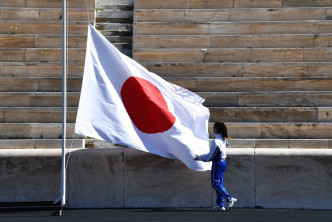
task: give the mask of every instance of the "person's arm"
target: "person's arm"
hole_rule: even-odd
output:
[[[215,142],[214,140],[211,144],[209,153],[198,156],[195,156],[197,157],[193,160],[198,160],[200,161],[207,162],[211,161],[214,157],[217,147]]]

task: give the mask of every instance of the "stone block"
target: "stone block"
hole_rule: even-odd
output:
[[[308,48],[309,49],[304,49],[304,51],[303,60],[306,62],[329,62],[332,54],[332,50],[329,48],[314,48],[310,49]]]
[[[0,138],[2,139],[6,139],[31,138],[31,131],[30,124],[18,123],[0,123]]]
[[[159,157],[159,156],[132,149],[124,149],[124,208],[161,207],[211,207],[212,199],[212,191],[210,181],[210,174],[208,171],[202,172],[191,171],[180,161]]]
[[[262,149],[256,149],[255,159],[256,187],[256,206],[267,208],[294,208],[317,209],[332,209],[331,201],[332,195],[332,154],[331,150],[281,149],[276,150]]]
[[[61,123],[32,123],[30,124],[26,124],[28,125],[31,132],[29,136],[32,136],[27,138],[42,139],[58,139],[62,138],[62,127]],[[74,124],[72,123],[68,123],[67,126],[67,138],[73,138],[74,136]]]
[[[332,109],[327,107],[318,107],[318,121],[321,122],[332,122]]]
[[[261,140],[256,140],[256,148],[288,148],[290,147],[289,140],[270,139],[263,139]]]
[[[190,0],[185,0],[169,1],[151,0],[135,0],[135,4],[134,5],[135,9],[186,9],[190,8]]]
[[[136,60],[140,62],[152,62],[150,61],[157,62],[198,62],[202,61],[202,54],[200,49],[180,49],[182,50],[176,49],[134,49],[133,52],[133,56],[134,60]]]
[[[236,122],[313,122],[318,121],[317,116],[317,108],[282,107],[234,107],[236,108],[228,107],[210,107],[210,121],[217,122],[215,121]]]
[[[21,8],[17,8],[15,9],[1,10],[1,18],[4,20],[18,20],[35,21],[39,21],[39,12],[38,10],[34,10]]]
[[[28,107],[29,105],[29,97],[26,93],[25,95],[23,94],[16,93],[2,92],[4,93],[0,93],[0,106],[3,107],[19,107],[23,106],[24,107]]]
[[[205,99],[204,104],[206,106],[211,107],[209,106],[227,107],[227,106],[234,107],[238,106],[238,97],[237,93],[222,93],[214,92],[208,93],[208,92],[206,93],[198,93],[201,97]]]
[[[281,8],[282,6],[282,0],[268,0],[270,1],[262,0],[249,0],[251,1],[245,0],[233,0],[234,4],[234,8]]]
[[[228,128],[228,132],[231,138],[243,138],[252,139],[261,138],[262,132],[262,128],[261,123],[239,123],[229,122],[231,123],[226,123],[226,124]],[[211,136],[213,135],[212,126],[212,124],[209,125],[210,130],[209,131]]]
[[[252,49],[251,54],[251,60],[249,61],[256,62],[302,62],[303,60],[303,50],[301,49],[290,49],[292,48],[284,49],[274,48],[271,48],[267,49]]]
[[[317,122],[308,123],[298,122],[300,123],[293,122],[295,123],[262,123],[262,138],[268,138],[291,139],[330,139],[331,137],[332,123],[315,123]]]
[[[226,147],[231,149],[234,148],[255,148],[256,140],[254,139],[230,139],[232,140],[228,140],[229,145]]]
[[[205,53],[205,61],[204,59],[201,61],[210,62],[247,62],[251,61],[251,58],[252,54],[251,49],[235,48],[237,49],[229,48],[224,48],[222,49],[208,49]]]
[[[4,49],[0,50],[0,62],[20,62],[24,61],[25,54],[25,50],[23,49]]]
[[[1,37],[0,38],[0,47],[22,48],[26,48],[35,47],[35,39],[34,37],[22,36],[13,36],[11,37],[5,36]]]
[[[170,77],[203,77],[207,76],[214,77],[230,77],[241,76],[242,64],[240,63],[189,63],[191,64],[185,63],[142,63],[148,70],[157,74],[161,76]]]
[[[302,21],[296,21],[292,22],[257,22],[253,23],[250,25],[251,29],[250,34],[306,34],[321,33],[315,27],[318,25],[314,22]],[[317,30],[317,32],[314,31]]]
[[[170,10],[160,10],[156,9],[152,10],[146,9],[148,10],[134,10],[134,22],[172,22],[170,23],[177,22],[184,22],[185,14],[184,10],[176,10],[178,9]]]
[[[325,8],[287,8],[271,9],[271,6],[269,6],[268,9],[247,9],[249,8],[241,9],[237,9],[230,11],[230,18],[229,16],[230,21],[285,21],[308,20],[325,20]]]
[[[249,106],[268,107],[266,106],[275,107],[281,106],[288,107],[296,106],[299,107],[303,106],[312,107],[317,106],[316,97],[321,93],[305,92],[290,92],[285,91],[281,92],[262,92],[258,94],[254,93],[243,93],[238,96],[238,106]],[[329,102],[327,102],[326,105],[329,105]]]
[[[134,35],[206,35],[210,33],[210,25],[208,24],[195,24],[179,23],[175,24],[169,23],[134,23],[133,27],[133,31]],[[240,28],[238,28],[237,31],[240,32]],[[220,33],[223,30],[219,30]],[[230,26],[229,29],[231,29]]]
[[[207,22],[211,23],[216,22],[224,22],[229,20],[229,11],[227,10],[220,10],[212,9],[208,10],[206,9],[202,10],[197,9],[193,10],[185,10],[184,13],[184,22],[197,23],[203,23]]]
[[[328,93],[327,94],[323,94],[315,95],[315,105],[318,106],[331,106],[330,102],[332,101],[332,95]]]
[[[69,198],[69,207],[74,208],[120,208],[124,207],[124,173],[123,175],[124,165],[123,148],[114,148],[110,149],[81,149],[70,152],[70,159],[68,168],[69,178],[68,182]]]
[[[134,36],[133,39],[133,43],[136,49],[137,48],[206,48],[210,46],[210,37],[206,36]]]
[[[0,202],[43,202],[56,200],[60,195],[61,162],[61,150],[45,150],[41,149],[37,150],[33,149],[24,150],[2,149],[0,152],[1,173],[0,174],[1,186],[2,188],[0,192]]]
[[[233,1],[231,0],[211,0],[207,1],[203,0],[192,0],[190,1],[191,5],[190,7],[193,9],[215,9],[232,8],[233,6]]]
[[[314,32],[312,33],[319,34],[323,34],[325,33],[330,34],[332,31],[332,26],[331,28],[332,21],[328,20],[326,21],[319,21],[315,22],[314,30],[313,30]]]
[[[4,1],[0,2],[0,7],[25,7],[25,0],[14,0],[10,1]]]
[[[325,149],[329,148],[329,141],[328,139],[322,140],[324,139],[319,140],[315,139],[299,139],[297,140],[290,140],[290,148],[301,148],[318,149]]]
[[[214,48],[250,48],[248,47],[255,48],[290,48],[311,47],[315,47],[314,35],[284,35],[280,35],[247,35],[241,36],[243,35],[233,36],[211,36],[211,47]],[[316,43],[321,45],[325,43],[325,45],[328,38],[327,37],[325,41],[322,38],[319,43]]]
[[[242,72],[243,76],[248,77],[254,77],[252,76],[261,77],[277,77],[275,76],[282,77],[303,77],[309,75],[307,70],[309,65],[305,63],[289,63],[285,62],[275,63],[265,62],[267,63],[261,62],[263,63],[244,63],[242,67]],[[310,76],[314,76],[316,74],[312,73],[311,72]]]
[[[242,22],[236,23],[237,22],[231,23],[228,22],[224,23],[211,23],[209,26],[209,35],[246,35],[251,34],[252,29],[251,28],[252,25],[249,23]]]
[[[332,2],[328,0],[317,0],[313,1],[309,0],[283,0],[283,7],[332,7]]]

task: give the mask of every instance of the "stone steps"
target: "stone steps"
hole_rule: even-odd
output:
[[[10,77],[30,77],[28,78],[38,77],[45,78],[49,77],[53,77],[62,78],[62,63],[60,62],[53,63],[47,62],[49,63],[27,62],[0,62],[0,72],[1,76]],[[81,63],[68,63],[68,72],[67,74],[69,78],[74,77],[82,77],[83,75],[84,64],[80,62]]]
[[[15,48],[5,49],[1,48],[0,51],[0,61],[3,62],[46,62],[44,63],[51,62],[62,62],[62,48]],[[85,58],[85,48],[72,48],[67,50],[68,56],[68,62],[84,62]]]
[[[0,145],[0,149],[9,149],[7,148],[14,149],[58,149],[62,148],[62,140],[60,139],[13,139],[5,140],[7,139],[2,139]],[[66,140],[66,147],[69,148],[84,148],[85,146],[85,140],[83,139],[70,139]]]
[[[136,35],[133,40],[136,47],[139,48],[178,48],[176,47],[185,48],[295,48],[330,47],[332,43],[332,34],[322,34],[318,35],[312,34],[273,34],[269,35],[263,34],[261,35]]]
[[[135,9],[214,9],[237,8],[272,8],[295,7],[332,7],[332,2],[328,1],[321,0],[317,1],[307,0],[268,0],[270,1],[262,0],[256,0],[252,1],[248,0],[211,0],[207,1],[197,0],[170,0],[166,1],[162,0],[135,0]]]
[[[223,78],[208,77],[204,78],[165,78],[167,81],[183,87],[195,92],[247,92],[270,91],[332,91],[332,78],[283,78],[279,77],[271,78],[258,78],[260,77],[252,78],[237,77],[229,78],[227,77]],[[22,78],[0,77],[0,92],[61,92],[62,82],[61,78]],[[68,92],[80,92],[82,82],[82,78],[68,78]]]
[[[236,62],[232,63],[182,63],[178,62],[172,63],[165,63],[144,62],[140,63],[145,66],[150,71],[156,73],[164,78],[167,77],[300,77],[304,78],[313,77],[332,77],[332,63],[328,62],[309,62],[293,63],[289,62],[245,63]],[[57,62],[58,63],[15,62],[0,62],[0,76],[41,77],[61,77],[62,69],[61,63]],[[68,63],[68,77],[82,77],[83,75],[84,64],[80,62],[78,63]]]
[[[16,35],[8,34],[0,34],[0,47],[3,48],[11,48],[9,49],[16,48],[61,48],[62,46],[62,36],[58,35],[50,35],[28,34],[14,34]],[[85,48],[86,46],[86,36],[78,37],[80,36],[70,36],[72,37],[68,37],[67,44],[68,48]]]
[[[61,22],[57,22],[29,21],[18,21],[14,20],[8,21],[9,20],[3,21],[1,19],[0,24],[0,34],[10,34],[14,35],[19,34],[50,34],[61,35],[62,31],[62,26]],[[70,22],[69,20],[68,25],[68,36],[77,35],[82,36],[86,36],[87,34],[88,27],[86,22]]]
[[[314,122],[308,123],[310,122],[272,122],[268,123],[258,122],[225,122],[228,128],[229,135],[235,139],[331,139],[332,124],[327,122],[321,123]],[[211,138],[214,136],[213,129],[213,123],[209,123],[209,134]]]
[[[62,107],[0,107],[0,122],[5,123],[62,123]],[[77,107],[67,107],[67,118],[66,123],[75,123],[76,119]]]
[[[231,139],[227,141],[230,144],[226,147],[231,149],[234,148],[278,148],[283,149],[287,148],[294,149],[305,149],[309,148],[320,149],[332,149],[332,139]],[[86,148],[111,148],[120,147],[114,144],[104,141],[92,139],[85,139],[85,144]],[[213,141],[210,139],[210,143]]]
[[[132,57],[132,44],[133,24],[132,26],[133,18],[133,10],[134,0],[126,0],[122,1],[118,0],[96,0],[96,28],[112,43],[125,43],[125,46],[119,49],[121,52],[130,57]]]
[[[322,47],[317,47],[315,48],[210,48],[203,50],[200,48],[134,48],[133,53],[133,58],[138,61],[145,62],[191,62],[195,63],[200,62],[255,62],[253,63],[260,62],[330,62],[332,54],[332,48]]]
[[[9,1],[1,1],[0,3],[0,7],[10,7],[29,8],[62,8],[62,0],[53,0],[49,1],[37,0],[11,0]],[[67,0],[68,6],[66,7],[71,8],[84,8],[86,11],[86,7],[94,9],[95,5],[94,7],[95,2],[94,0],[90,0],[84,1],[84,5],[82,4],[82,0]]]
[[[319,123],[315,122],[271,122],[267,123],[257,122],[226,122],[229,131],[229,135],[234,139],[331,139],[332,122]],[[0,123],[0,139],[60,139],[62,130],[61,127],[61,123]],[[74,135],[74,123],[67,123],[67,138],[83,138],[82,136]],[[213,123],[209,123],[209,132],[211,139],[213,136]]]
[[[62,107],[62,92],[0,92],[0,107],[17,107],[21,107],[25,109],[28,107],[39,107],[39,109],[42,107]],[[80,92],[67,92],[67,107],[78,107]]]
[[[5,77],[1,77],[0,80],[0,91],[3,92],[61,92],[62,90],[62,79],[60,78],[17,78]],[[68,92],[80,92],[82,83],[82,78],[68,78],[67,83],[68,83],[68,87],[67,88]]]
[[[308,20],[329,20],[332,16],[332,9],[328,8],[305,8],[300,7],[296,8],[258,8],[230,9],[232,8],[224,9],[134,9],[134,15],[134,22],[162,22],[185,23],[198,23],[221,22],[251,21],[285,21]]]
[[[328,20],[324,21],[306,20],[308,21],[252,21],[230,22],[197,23],[183,23],[161,22],[134,22],[134,35],[246,35],[269,34],[317,34],[332,33],[332,21]]]
[[[12,8],[0,8],[0,15],[2,20],[21,21],[19,20],[26,21],[44,21],[42,22],[51,21],[55,21],[60,22],[62,17],[62,8],[20,8],[14,7]],[[94,8],[90,8],[88,12],[81,8],[69,8],[67,11],[67,19],[72,22],[79,21],[86,21],[84,22],[92,21],[94,17]]]
[[[332,78],[301,78],[263,77],[234,77],[216,78],[218,77],[205,78],[166,78],[166,80],[195,92],[249,92],[272,91],[332,91]]]
[[[205,99],[204,105],[210,107],[214,106],[227,107],[289,107],[295,106],[300,107],[328,107],[332,106],[332,92],[330,91],[325,92],[307,91],[297,91],[293,92],[281,91],[273,91],[269,92],[198,92],[197,94]],[[61,106],[61,92],[0,92],[0,106],[15,107],[57,107]],[[68,107],[78,107],[79,92],[70,92],[67,96]]]
[[[62,139],[62,123],[0,123],[0,139]],[[74,135],[74,123],[67,123],[67,138],[84,138],[80,136]]]
[[[332,76],[332,63],[328,62],[267,62],[253,63],[231,62],[227,62],[219,63],[215,62],[207,63],[176,62],[172,63],[162,62],[155,62],[142,62],[141,64],[146,67],[150,71],[156,73],[163,77],[318,77],[328,77]]]
[[[290,121],[299,122],[332,122],[332,107],[209,107],[210,113],[210,121],[213,122],[219,121],[230,122],[292,122]],[[54,123],[62,121],[62,107],[0,107],[0,122],[7,123]],[[75,123],[77,110],[77,107],[67,107],[67,123]]]
[[[263,91],[261,92],[198,92],[196,93],[205,99],[204,105],[210,107],[285,107],[332,107],[332,91],[295,91],[291,92],[287,91]],[[61,107],[62,103],[62,96],[61,92],[0,92],[0,107]],[[78,107],[80,92],[68,92],[67,97],[67,103],[68,107]]]
[[[262,91],[258,92],[197,92],[198,95],[205,99],[204,105],[210,107],[214,106],[223,107],[295,107],[328,107],[332,106],[332,91],[321,92],[317,91]]]

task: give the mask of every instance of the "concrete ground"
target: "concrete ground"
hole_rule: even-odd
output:
[[[61,216],[51,216],[54,211],[54,209],[47,208],[43,209],[35,207],[36,208],[16,208],[12,209],[8,208],[4,208],[0,209],[0,221],[3,222],[42,222],[46,221],[50,222],[55,221],[67,221],[73,222],[77,221],[81,222],[90,221],[95,222],[110,221],[123,222],[121,221],[138,222],[160,222],[158,221],[167,222],[180,222],[216,221],[239,222],[243,221],[248,222],[258,222],[262,221],[275,222],[279,221],[288,222],[309,222],[320,221],[318,222],[332,221],[332,210],[303,210],[281,209],[245,209],[235,208],[225,212],[216,212],[206,208],[161,208],[153,209],[149,208],[143,209],[76,209],[64,210]]]

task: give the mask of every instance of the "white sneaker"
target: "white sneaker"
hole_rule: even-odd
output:
[[[228,209],[229,209],[234,206],[234,205],[237,201],[237,199],[235,198],[231,198],[231,200],[230,200],[228,205],[227,208]]]
[[[226,211],[225,207],[221,206],[218,205],[218,206],[212,208],[212,210],[217,211]]]

